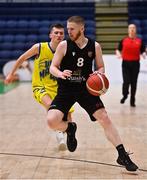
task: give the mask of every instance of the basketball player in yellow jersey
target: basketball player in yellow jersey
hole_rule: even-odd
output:
[[[51,26],[49,36],[51,40],[50,42],[38,43],[34,45],[27,51],[18,58],[10,73],[8,75],[5,80],[5,84],[11,83],[13,81],[14,75],[16,71],[21,65],[23,62],[34,56],[35,56],[34,64],[34,68],[32,78],[32,84],[33,94],[36,100],[43,105],[44,105],[47,110],[48,110],[53,99],[56,95],[57,91],[57,82],[55,78],[50,74],[49,70],[52,59],[57,46],[64,38],[64,27],[60,24],[56,24]],[[61,131],[56,131],[56,137],[59,144],[59,150],[65,150],[66,148],[66,144],[64,139],[64,135]],[[71,120],[71,112],[73,112],[73,108],[71,108],[70,113],[69,111],[67,120]]]

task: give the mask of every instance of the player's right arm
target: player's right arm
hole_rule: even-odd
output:
[[[103,62],[102,51],[100,44],[97,42],[95,42],[95,52],[96,50],[95,57],[95,61],[98,69],[96,70],[100,73],[105,73],[104,60]]]
[[[59,68],[63,58],[65,56],[67,48],[67,41],[63,41],[60,43],[59,44],[57,48],[53,58],[52,61],[50,68],[50,73],[54,75],[54,76],[59,78],[66,79],[66,77],[70,77],[72,75],[72,71],[68,70],[64,70],[62,73],[62,70],[61,72]]]
[[[36,44],[34,45],[28,50],[17,59],[16,62],[12,68],[12,69],[9,73],[5,79],[5,84],[8,84],[12,82],[16,71],[21,65],[23,62],[27,60],[33,56],[38,55],[39,53],[39,44]]]

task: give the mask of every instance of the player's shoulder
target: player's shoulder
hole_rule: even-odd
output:
[[[98,43],[96,40],[95,40],[89,37],[85,37],[87,38],[89,42],[87,42],[96,46],[94,47],[100,47],[99,41]]]
[[[95,47],[97,48],[101,48],[101,46],[99,42],[95,41]]]
[[[63,40],[63,41],[59,43],[58,48],[65,48],[67,45],[67,40]]]
[[[32,47],[39,47],[40,43],[34,43],[36,44],[32,45]]]
[[[67,44],[67,40],[64,40],[59,43],[60,44],[62,45]]]
[[[40,45],[40,43],[37,43],[31,46],[33,47],[29,48],[33,51],[35,51],[39,49]]]
[[[95,42],[95,46],[100,46],[100,43],[96,41]]]
[[[46,47],[47,46],[48,47],[49,46],[49,42],[41,42],[36,44],[37,46]]]
[[[41,51],[45,51],[43,50],[47,49],[48,45],[48,42],[39,42],[41,43],[37,43],[32,46],[31,50],[34,52],[35,52],[35,54],[39,55]]]

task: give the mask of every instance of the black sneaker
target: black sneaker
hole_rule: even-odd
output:
[[[128,97],[123,97],[120,101],[121,104],[125,104],[124,103],[127,98]]]
[[[136,107],[135,103],[130,103],[131,108],[132,107]]]
[[[135,102],[135,98],[133,97],[131,97],[130,102],[130,106],[132,107],[136,107]]]
[[[77,130],[77,126],[76,123],[72,122],[69,122],[68,124],[68,128],[66,132],[67,132],[67,147],[70,152],[74,152],[76,150],[77,146],[77,140],[75,136],[76,130]]]
[[[128,154],[129,153],[126,153],[126,157],[123,159],[121,159],[119,155],[119,158],[118,156],[117,163],[123,166],[125,166],[125,168],[129,171],[135,171],[139,168],[138,167],[135,163],[133,163]]]

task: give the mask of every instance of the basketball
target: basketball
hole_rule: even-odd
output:
[[[93,75],[90,75],[86,82],[86,86],[89,93],[95,96],[99,96],[105,94],[107,91],[109,87],[109,81],[105,74],[102,74],[98,72],[95,73],[91,74]]]

